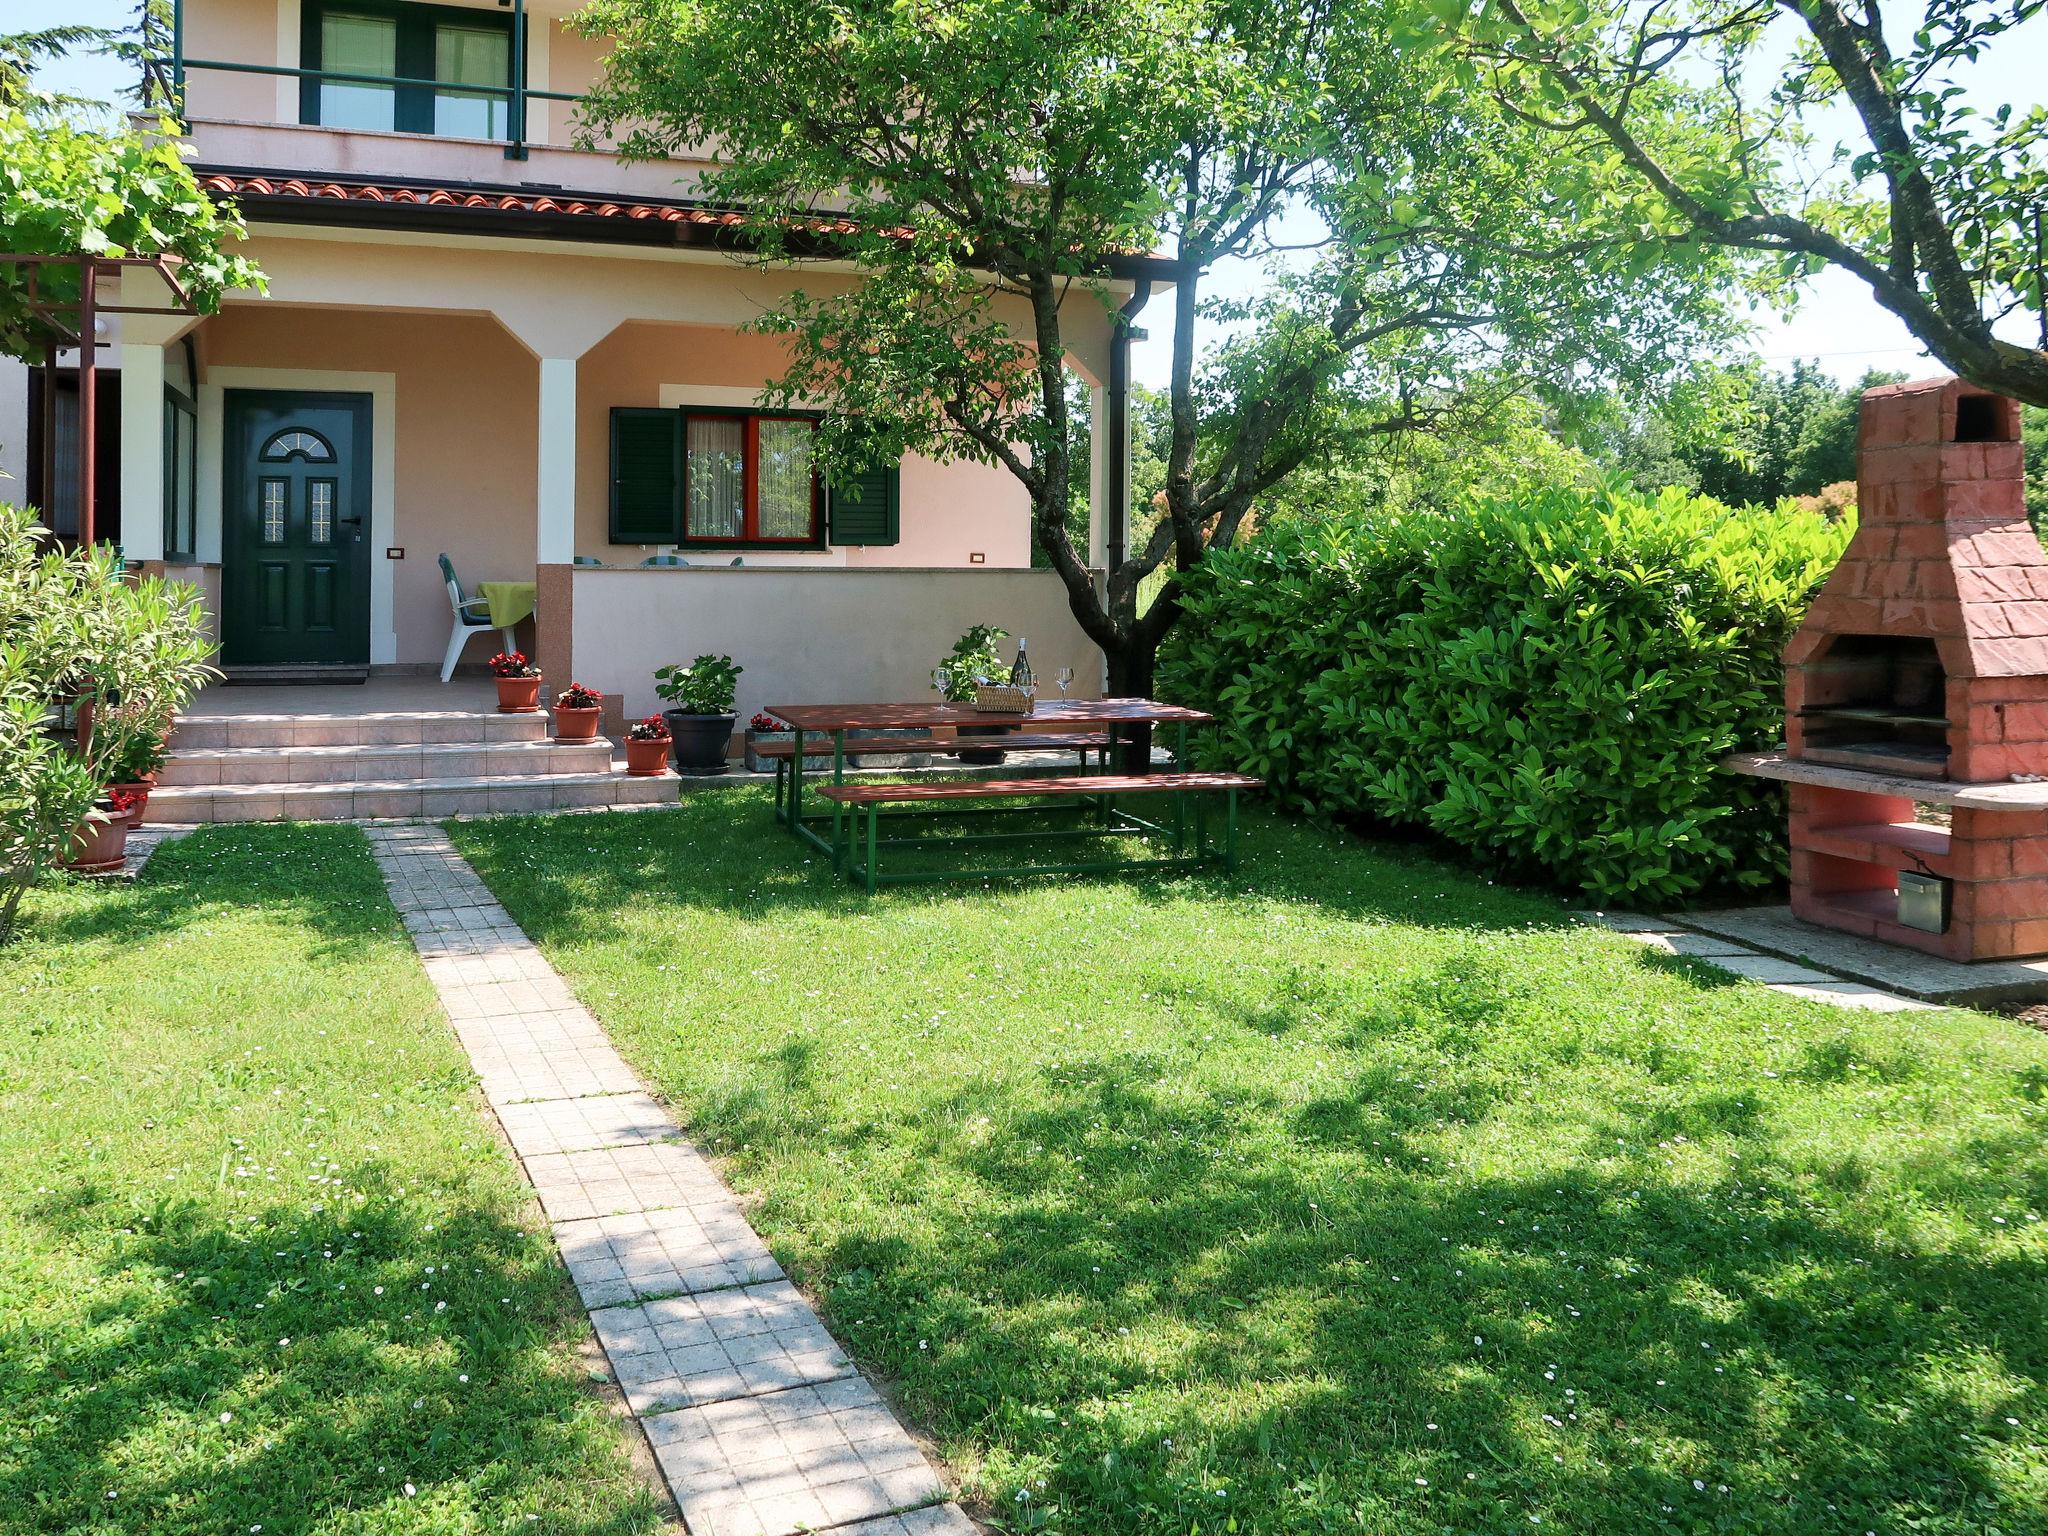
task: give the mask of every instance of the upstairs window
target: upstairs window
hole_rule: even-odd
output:
[[[366,79],[303,81],[301,95],[301,121],[338,128],[392,131],[501,141],[509,138],[512,71],[512,17],[497,12],[438,5],[392,3],[388,0],[306,0],[302,20],[302,56],[305,69]],[[416,84],[378,83],[385,79],[421,82]]]

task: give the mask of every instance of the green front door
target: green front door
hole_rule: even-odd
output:
[[[371,404],[367,395],[228,390],[224,398],[222,660],[228,666],[365,665],[369,660],[369,475]]]

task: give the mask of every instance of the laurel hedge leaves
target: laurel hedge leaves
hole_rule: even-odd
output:
[[[1457,511],[1272,527],[1236,550],[1212,552],[1187,587],[1186,612],[1160,659],[1165,695],[1215,710],[1220,724],[1203,748],[1211,760],[1265,776],[1282,804],[1427,829],[1511,875],[1646,907],[1773,882],[1785,873],[1783,798],[1770,786],[1719,769],[1722,756],[1782,740],[1781,650],[1854,528],[1793,506],[1733,508],[1671,489],[1652,498],[1611,490],[1556,489],[1470,502]]]

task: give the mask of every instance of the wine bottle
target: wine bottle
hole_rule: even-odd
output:
[[[1020,637],[1015,661],[1011,670],[1009,680],[1011,685],[1019,687],[1030,687],[1035,685],[1035,679],[1028,659],[1027,642]]]

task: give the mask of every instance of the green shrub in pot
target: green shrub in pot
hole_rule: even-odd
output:
[[[656,695],[672,707],[662,711],[673,738],[677,771],[701,775],[726,772],[726,754],[734,726],[737,681],[743,670],[730,656],[705,654],[686,664],[671,664],[655,671]]]
[[[1000,655],[1000,643],[1009,633],[1000,627],[976,624],[968,629],[957,641],[935,671],[934,687],[942,675],[944,681],[943,696],[948,702],[971,703],[975,697],[977,676],[996,681],[1007,679],[1009,668]],[[1001,748],[972,747],[959,749],[955,754],[963,764],[990,765],[1002,763],[1006,755]],[[959,726],[958,736],[996,736],[1007,734],[1009,726]]]

